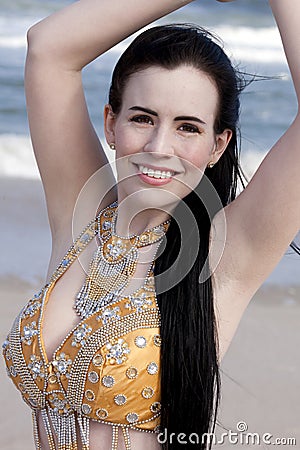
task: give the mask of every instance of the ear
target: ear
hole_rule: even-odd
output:
[[[212,153],[213,163],[215,164],[220,158],[226,149],[232,137],[232,130],[228,129],[226,129],[221,133],[216,135],[216,139],[215,143],[216,143],[215,147]]]
[[[108,144],[114,143],[115,141],[115,122],[116,116],[112,109],[111,105],[110,104],[106,104],[104,108],[104,131],[106,139]]]

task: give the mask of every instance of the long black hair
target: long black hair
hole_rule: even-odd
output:
[[[239,94],[244,86],[244,82],[232,65],[221,46],[209,32],[195,25],[185,24],[172,24],[150,28],[137,37],[119,59],[113,74],[109,95],[109,102],[115,114],[120,111],[124,89],[130,75],[152,66],[157,66],[171,70],[183,65],[191,66],[205,73],[216,85],[218,92],[218,109],[214,125],[216,135],[229,128],[232,132],[232,137],[226,150],[213,168],[206,169],[205,173],[197,187],[188,195],[178,203],[166,236],[167,240],[165,250],[156,260],[155,268],[157,295],[161,318],[161,336],[162,340],[161,353],[161,429],[169,436],[175,432],[175,438],[167,439],[163,445],[165,449],[179,449],[183,447],[177,440],[178,433],[186,433],[186,448],[195,448],[194,443],[198,441],[197,448],[206,449],[210,444],[202,440],[203,435],[214,429],[220,397],[220,383],[217,329],[214,308],[212,280],[208,264],[209,238],[212,217],[223,207],[235,198],[238,182],[242,177],[238,161],[239,151],[238,125],[239,113]],[[170,284],[168,290],[164,289],[166,277],[171,277],[182,281]],[[159,276],[172,266],[172,275]],[[180,253],[185,255],[183,260],[177,257]],[[187,209],[191,214],[192,220],[188,219]]]

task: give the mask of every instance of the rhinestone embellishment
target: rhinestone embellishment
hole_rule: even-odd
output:
[[[80,238],[80,242],[83,244],[86,244],[89,240],[90,239],[90,235],[87,233],[86,233]]]
[[[110,218],[114,216],[114,212],[110,209],[108,209],[104,211],[103,216],[107,218]],[[116,203],[115,201],[111,206],[112,207],[114,207]]]
[[[16,377],[17,376],[17,372],[14,366],[10,366],[9,372],[10,370],[10,374],[12,377]]]
[[[127,360],[127,354],[131,353],[130,352],[130,348],[129,350],[128,345],[122,338],[120,338],[116,341],[111,342],[107,344],[106,345],[106,350],[108,350],[108,352],[106,355],[107,360],[112,364],[121,364]]]
[[[104,386],[109,388],[113,386],[115,382],[115,381],[114,377],[110,376],[109,374],[108,376],[104,376],[102,379],[102,383]]]
[[[111,237],[111,232],[107,230],[108,231],[103,231],[103,233],[101,235],[102,239],[104,240]]]
[[[120,406],[126,403],[127,399],[125,395],[123,394],[119,394],[114,397],[114,399],[115,403]]]
[[[21,341],[28,345],[31,345],[32,341],[32,340],[38,333],[38,332],[35,320],[32,323],[25,326],[24,325],[23,334],[21,337]]]
[[[94,365],[94,366],[98,367],[102,365],[104,361],[102,355],[98,354],[96,354],[93,359],[92,361]]]
[[[152,362],[148,364],[147,369],[146,369],[149,374],[152,375],[156,374],[158,371],[158,365],[154,362]]]
[[[145,348],[147,343],[146,338],[143,336],[137,336],[134,341],[136,346],[140,348]]]
[[[31,355],[30,360],[31,361],[27,366],[34,380],[37,379],[43,379],[45,376],[44,371],[44,367],[42,362],[39,356],[33,355]]]
[[[95,395],[93,391],[89,389],[85,391],[85,398],[89,401],[94,401],[95,399]]]
[[[102,225],[102,229],[106,231],[110,229],[111,229],[111,222],[109,221],[104,221]]]
[[[151,412],[152,412],[156,414],[159,412],[160,412],[161,408],[161,403],[159,402],[154,402],[150,407]]]
[[[120,314],[119,316],[120,309],[119,307],[115,307],[113,308],[108,308],[104,310],[102,314],[97,317],[98,322],[99,321],[102,320],[102,322],[105,326],[109,321],[113,320],[120,319]]]
[[[95,371],[91,371],[90,373],[89,371],[88,378],[91,383],[97,383],[99,381],[99,377],[97,373]]]
[[[58,379],[57,381],[57,376],[54,374],[52,374],[48,376],[48,382],[49,384],[53,384],[57,383]]]
[[[126,419],[129,423],[133,423],[137,422],[139,417],[137,413],[131,412],[133,413],[129,413],[126,415]]]
[[[145,387],[142,391],[142,395],[145,399],[149,399],[149,398],[153,397],[154,393],[154,389],[151,387]]]
[[[153,337],[154,346],[155,345],[159,347],[161,346],[161,336],[159,334],[155,334]]]
[[[61,415],[68,412],[69,408],[67,401],[64,396],[63,393],[59,392],[57,393],[53,392],[49,397],[49,401],[52,405],[53,410]]]
[[[58,375],[59,376],[64,376],[68,378],[70,377],[70,371],[72,363],[72,360],[69,358],[70,357],[63,352],[61,354],[56,356],[55,360],[52,363],[55,371]]]
[[[138,374],[138,372],[137,368],[136,368],[132,366],[130,367],[126,370],[126,375],[129,379],[133,379],[137,378]]]
[[[79,347],[84,346],[88,337],[91,333],[92,332],[92,328],[86,324],[82,324],[78,329],[74,331],[73,335],[72,344],[71,344],[74,348],[74,346]]]
[[[3,342],[2,347],[3,351],[5,351],[9,346],[9,340],[7,339]]]
[[[89,415],[90,414],[92,410],[91,406],[87,404],[83,404],[81,410],[82,408],[82,412],[86,415]]]
[[[23,312],[22,317],[23,318],[29,317],[33,317],[40,308],[41,306],[41,302],[39,301],[34,301],[34,302],[26,306]]]
[[[129,300],[130,300],[125,306],[126,308],[131,310],[135,308],[136,312],[141,312],[148,307],[152,305],[152,301],[151,300],[145,292],[137,296],[129,296]]]
[[[71,260],[69,258],[65,258],[62,262],[62,266],[65,267],[69,264]]]
[[[96,414],[98,418],[104,420],[102,419],[106,419],[108,415],[108,411],[107,410],[103,408],[100,408],[96,410]]]
[[[122,240],[121,239],[117,239],[111,245],[110,242],[107,246],[107,256],[111,257],[113,260],[117,260],[120,256],[125,254],[127,250],[127,247],[124,245]]]
[[[10,345],[8,338],[3,342],[2,346],[3,352],[3,354],[7,361],[11,360],[11,356],[10,351],[9,349]]]

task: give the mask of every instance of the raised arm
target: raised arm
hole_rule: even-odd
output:
[[[107,160],[90,120],[83,91],[81,76],[82,68],[108,49],[140,28],[156,19],[189,3],[191,1],[173,0],[128,0],[124,3],[119,0],[79,0],[33,26],[28,33],[28,50],[25,74],[25,83],[28,113],[32,142],[45,190],[50,224],[54,241],[66,228],[70,228],[73,209],[77,197],[86,180],[99,168],[106,164]],[[108,179],[112,179],[113,175],[110,170],[107,175]],[[114,200],[115,193],[112,193],[110,200]],[[101,197],[101,186],[99,186],[99,197]]]
[[[300,91],[300,73],[299,69],[300,59],[300,32],[299,28],[300,10],[300,3],[290,0],[269,0],[270,5],[271,7],[280,32],[290,70],[293,80],[299,107]]]
[[[292,124],[267,155],[247,187],[237,199],[225,208],[227,223],[227,241],[221,262],[215,274],[219,287],[225,282],[235,290],[241,293],[241,297],[248,301],[274,268],[283,255],[300,228],[300,116],[298,111]],[[300,88],[300,2],[292,0],[270,0],[270,5],[279,29],[287,58],[299,104]],[[214,221],[217,228],[222,226],[220,213]],[[279,110],[273,114],[281,114]]]

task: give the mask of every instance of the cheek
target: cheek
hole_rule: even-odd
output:
[[[214,147],[214,143],[213,139],[209,139],[211,140],[205,142],[188,145],[185,150],[182,154],[181,157],[186,168],[186,171],[189,172],[196,170],[204,171],[207,165],[211,158],[211,154]]]
[[[129,139],[126,135],[126,133],[122,133],[121,135],[120,133],[116,135],[115,143],[116,147],[116,157],[119,158],[123,156],[126,156],[130,154],[130,149],[132,146],[132,144]]]
[[[130,126],[124,126],[117,129],[115,141],[116,147],[116,157],[127,156],[139,152],[144,144],[145,140],[145,133],[140,132],[135,134]]]
[[[186,156],[185,164],[188,166],[187,169],[190,173],[190,171],[199,170],[203,170],[206,166],[207,165],[208,153],[204,154],[199,150],[198,154],[194,154],[189,157],[189,155]]]

